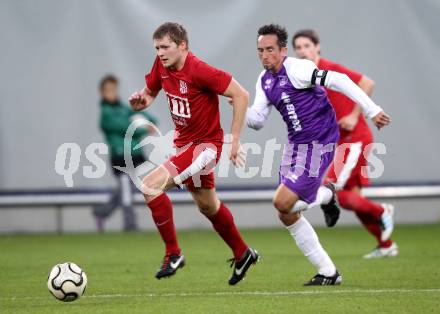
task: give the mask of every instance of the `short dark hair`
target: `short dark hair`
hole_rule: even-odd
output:
[[[315,30],[311,29],[303,29],[298,31],[297,31],[292,38],[292,46],[295,47],[295,40],[300,37],[304,37],[309,39],[316,45],[320,43],[319,35],[318,34]]]
[[[101,91],[102,91],[106,83],[112,83],[116,85],[118,84],[118,79],[115,75],[111,74],[108,74],[104,76],[100,81],[99,87]]]
[[[161,25],[157,28],[153,34],[153,39],[160,39],[167,35],[169,36],[172,41],[179,45],[183,42],[185,42],[188,47],[189,42],[187,32],[184,27],[180,24],[172,22],[166,22]]]
[[[276,35],[278,39],[277,43],[280,48],[287,47],[288,34],[285,28],[279,25],[275,24],[269,24],[263,26],[258,29],[258,36],[265,35]]]

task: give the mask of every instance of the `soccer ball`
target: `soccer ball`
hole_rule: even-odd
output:
[[[66,262],[67,263],[56,264],[52,269],[49,274],[47,284],[49,290],[53,296],[59,300],[66,302],[74,301],[75,300],[82,296],[86,288],[87,282],[87,277],[80,267],[74,263]]]

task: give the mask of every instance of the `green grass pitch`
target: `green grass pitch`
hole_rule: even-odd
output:
[[[440,224],[419,226],[398,226],[394,237],[401,250],[399,257],[379,260],[364,260],[360,257],[374,247],[374,240],[361,227],[338,227],[334,229],[317,229],[321,242],[334,260],[344,279],[342,286],[305,288],[301,285],[315,274],[314,270],[297,248],[287,231],[282,228],[271,230],[246,230],[242,232],[248,243],[258,249],[262,256],[261,261],[248,274],[245,280],[235,287],[227,286],[227,280],[232,272],[225,260],[231,255],[229,250],[213,231],[179,232],[180,243],[187,259],[187,265],[172,278],[159,281],[153,278],[163,256],[162,243],[156,233],[53,235],[32,235],[0,236],[0,313],[221,313],[344,313],[348,312],[367,313],[435,313],[440,311]],[[71,261],[79,264],[88,275],[88,285],[85,295],[73,303],[64,303],[57,300],[47,291],[46,284],[47,275],[52,265],[63,261]]]

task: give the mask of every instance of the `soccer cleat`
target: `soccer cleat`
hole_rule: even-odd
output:
[[[329,227],[333,227],[337,222],[339,218],[340,214],[340,210],[337,203],[336,189],[333,183],[330,182],[324,185],[334,193],[332,198],[328,204],[322,204],[321,206],[322,211],[323,209],[326,225]]]
[[[391,204],[382,203],[384,204],[381,204],[384,209],[384,211],[380,218],[380,225],[382,229],[381,237],[381,241],[386,241],[390,238],[394,228],[394,217],[393,219],[394,211],[394,206]]]
[[[242,280],[245,276],[247,271],[252,264],[256,264],[259,260],[260,256],[257,251],[251,248],[248,248],[239,261],[235,261],[235,259],[234,258],[230,259],[231,263],[231,267],[234,266],[234,269],[231,277],[229,280],[229,285],[235,285]]]
[[[394,257],[398,255],[399,251],[399,249],[396,243],[393,243],[390,247],[386,248],[384,248],[378,247],[371,252],[363,256],[364,259],[385,258],[383,257]]]
[[[156,274],[155,278],[160,279],[166,277],[170,277],[176,273],[177,269],[182,268],[184,267],[185,263],[185,259],[183,255],[166,255],[163,260],[162,266],[161,267]]]
[[[335,275],[331,276],[326,276],[319,274],[315,275],[310,281],[304,284],[304,286],[314,286],[333,285],[340,285],[342,281],[342,276],[336,271]]]

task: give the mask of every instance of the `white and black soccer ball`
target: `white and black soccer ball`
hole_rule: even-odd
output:
[[[52,269],[49,274],[47,284],[49,290],[53,296],[59,300],[66,302],[74,301],[83,295],[85,291],[87,283],[87,277],[80,267],[74,263],[66,262],[67,263],[56,264]]]

